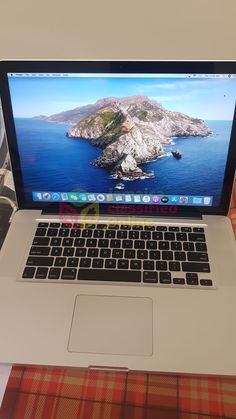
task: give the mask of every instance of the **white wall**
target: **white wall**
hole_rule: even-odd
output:
[[[236,59],[236,0],[81,0],[0,0],[0,59],[5,58],[141,58],[159,59],[161,58],[176,59]]]

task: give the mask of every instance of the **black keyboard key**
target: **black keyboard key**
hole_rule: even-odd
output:
[[[141,260],[134,260],[136,259],[130,261],[130,269],[139,269],[140,271],[141,267]]]
[[[97,224],[97,229],[107,229],[108,227],[108,225],[106,224]]]
[[[129,239],[139,239],[139,231],[129,231]]]
[[[73,239],[71,238],[63,238],[62,245],[63,246],[68,246],[66,247],[71,246],[73,245]]]
[[[172,271],[180,271],[180,263],[175,261],[171,261],[170,263],[169,261],[169,270]]]
[[[210,271],[210,267],[208,263],[188,262],[182,262],[182,270],[185,272],[204,272],[209,273]]]
[[[102,259],[93,259],[92,266],[94,268],[103,268],[103,266],[104,260]]]
[[[132,230],[137,230],[135,231],[143,230],[143,226],[141,225],[133,225],[132,228]]]
[[[121,260],[119,258],[118,262],[118,266],[117,264],[118,269],[128,269],[129,267],[129,260],[125,259]]]
[[[107,239],[99,239],[98,242],[98,247],[103,248],[107,248],[109,245],[109,240]]]
[[[93,231],[92,229],[84,229],[82,232],[82,237],[84,237],[88,238],[92,237]]]
[[[32,244],[35,246],[47,246],[49,243],[49,239],[50,241],[49,237],[35,237]]]
[[[162,251],[162,259],[165,260],[173,260],[173,252],[171,251]]]
[[[103,238],[104,236],[104,230],[100,229],[96,230],[94,230],[94,232],[93,237],[96,238]]]
[[[189,252],[188,251],[187,256],[188,261],[199,261],[206,262],[208,261],[208,257],[207,253],[199,252]]]
[[[64,267],[66,263],[66,258],[64,257],[56,257],[55,261],[54,266],[60,267]]]
[[[208,279],[201,279],[200,281],[200,285],[205,286],[212,286],[213,284],[212,280]]]
[[[160,251],[156,250],[158,251],[150,251],[149,255],[150,259],[159,260],[160,258]]]
[[[160,241],[159,244],[159,250],[169,250],[169,242],[165,241]]]
[[[140,236],[141,239],[146,240],[151,240],[151,232],[149,231],[141,231]]]
[[[185,285],[185,279],[183,278],[173,278],[173,284],[178,285]]]
[[[63,256],[67,256],[71,257],[74,256],[75,249],[73,248],[75,247],[65,247],[63,251]]]
[[[48,278],[51,279],[59,279],[60,277],[61,269],[59,268],[50,268]]]
[[[146,225],[144,228],[144,230],[149,231],[155,231],[155,226],[151,225]]]
[[[95,229],[96,225],[95,227],[95,224],[85,224],[85,229]]]
[[[81,233],[81,230],[79,229],[71,229],[70,233],[70,237],[80,237]]]
[[[167,241],[174,241],[175,239],[175,233],[171,232],[168,232],[164,233],[164,240]]]
[[[53,264],[54,258],[52,257],[29,256],[26,264],[29,266],[52,266]]]
[[[143,270],[154,270],[154,261],[146,260],[144,260],[143,263]]]
[[[58,237],[52,237],[50,243],[51,246],[60,246],[62,241],[62,239]]]
[[[76,240],[75,238],[74,245],[76,247],[84,247],[85,243],[85,239],[83,238],[77,238]]]
[[[121,224],[120,229],[125,230],[130,230],[131,229],[131,225],[122,225]]]
[[[179,241],[187,241],[187,234],[183,232],[179,232],[181,233],[177,233],[176,236],[176,240]]]
[[[63,248],[61,247],[52,247],[51,250],[51,256],[61,256]]]
[[[144,271],[143,274],[143,282],[146,283],[157,283],[158,281],[158,276],[157,272],[149,271]]]
[[[160,283],[165,284],[171,284],[171,273],[169,272],[160,272],[159,275]]]
[[[50,225],[51,228],[59,228],[60,227],[60,223],[55,222],[51,222]]]
[[[67,262],[67,266],[70,267],[77,267],[78,265],[79,259],[77,258],[68,258]]]
[[[138,250],[137,253],[137,259],[147,259],[148,257],[148,251],[146,250]]]
[[[204,233],[204,228],[200,227],[194,227],[193,230],[193,232]]]
[[[99,250],[94,248],[90,248],[89,250],[88,248],[88,257],[98,257]],[[106,249],[101,249],[104,250]],[[84,250],[86,250],[85,248]],[[85,256],[84,254],[83,256]]]
[[[187,285],[199,285],[199,282],[197,278],[186,278],[186,281]]]
[[[97,245],[97,239],[87,239],[86,242],[86,247],[88,247],[95,248]]]
[[[42,228],[48,227],[49,223],[47,222],[39,222],[38,225],[38,227],[44,227]]]
[[[189,233],[189,241],[198,242],[205,242],[206,238],[205,240],[205,234],[199,233]]]
[[[75,256],[80,257],[85,257],[86,255],[87,249],[85,248],[77,248],[75,254]]]
[[[111,269],[115,269],[116,267],[116,259],[106,259],[105,262],[105,268]]]
[[[207,251],[207,248],[206,243],[203,242],[203,243],[196,242],[195,245],[196,251],[205,252]]]
[[[163,240],[163,233],[161,232],[152,232],[152,239],[155,240]]]
[[[63,228],[72,228],[72,223],[62,223],[61,226]]]
[[[180,261],[184,261],[186,260],[186,256],[185,252],[181,252],[177,251],[175,253],[174,251],[175,260]]]
[[[89,258],[81,258],[80,261],[80,267],[85,267],[89,268],[91,264],[91,259]]]
[[[171,241],[171,250],[181,251],[182,249],[182,244],[181,242],[177,242],[173,241],[172,243]]]
[[[47,229],[45,228],[40,228],[40,227],[36,229],[36,233],[34,234],[37,236],[45,236],[46,234]]]
[[[58,234],[58,229],[54,228],[49,228],[47,231],[47,236],[50,237],[56,237]]]
[[[125,258],[130,259],[136,258],[135,257],[135,250],[126,249],[125,252]]]
[[[181,226],[181,231],[184,232],[192,232],[192,228],[191,227],[183,226],[182,228]]]
[[[70,230],[66,228],[61,228],[59,231],[58,236],[61,237],[68,237],[70,233]]]
[[[132,250],[133,246],[133,241],[131,240],[123,240],[122,243],[122,248],[131,248]]]
[[[122,239],[126,239],[128,234],[129,233],[125,230],[121,230],[117,231],[117,238]]]
[[[47,277],[48,272],[48,268],[46,267],[41,267],[37,268],[37,269],[35,277],[37,279],[46,279]]]
[[[68,280],[74,280],[76,278],[77,270],[76,268],[64,268],[63,270],[62,268],[62,273],[61,277],[62,281],[63,279]]]
[[[141,282],[141,272],[139,271],[123,270],[114,270],[112,271],[108,269],[109,270],[101,269],[79,269],[78,274],[78,280],[106,281],[115,282]]]
[[[167,231],[167,227],[165,226],[157,226],[156,229],[156,231]]]
[[[109,224],[108,228],[112,230],[118,230],[119,229],[119,225],[117,224]]]
[[[134,243],[134,248],[137,249],[145,249],[145,241],[143,240],[135,240]]]
[[[179,227],[177,226],[170,226],[169,229],[170,232],[179,232]]]
[[[157,249],[157,242],[152,240],[149,240],[147,243],[147,249]]]
[[[156,264],[156,270],[161,271],[166,271],[167,269],[167,262],[165,261],[157,261]]]
[[[84,228],[84,224],[82,223],[74,223],[73,226],[74,229],[83,229]]]
[[[183,250],[188,251],[194,251],[194,243],[190,242],[184,242],[183,245]]]
[[[112,252],[112,258],[123,258],[123,249],[113,249]]]
[[[192,273],[186,273],[186,279],[198,279],[198,274],[196,273],[190,272]]]
[[[114,230],[106,230],[105,235],[106,238],[115,238],[116,234],[116,231]]]
[[[48,256],[50,252],[50,247],[36,246],[32,246],[30,250],[30,253],[28,254],[33,255],[44,256]]]
[[[109,258],[111,254],[111,249],[103,248],[100,249],[100,254],[99,256],[103,258]]]
[[[120,248],[121,246],[121,240],[117,239],[116,240],[114,239],[110,241],[110,247],[113,248]]]
[[[23,278],[28,278],[30,279],[34,277],[34,275],[36,268],[34,267],[27,266],[27,268],[26,266],[22,275]]]

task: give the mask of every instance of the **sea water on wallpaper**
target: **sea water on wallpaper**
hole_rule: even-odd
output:
[[[115,187],[121,180],[124,185],[123,193],[158,193],[182,195],[214,195],[216,200],[221,191],[221,183],[224,173],[231,127],[231,121],[206,121],[207,126],[213,131],[209,137],[187,137],[173,138],[172,144],[165,147],[166,156],[142,166],[146,172],[154,172],[154,177],[131,181],[114,179],[106,169],[97,167],[89,164],[101,154],[101,149],[92,145],[89,140],[73,139],[66,137],[66,132],[70,126],[26,118],[17,118],[15,121],[20,153],[22,161],[24,183],[27,190],[38,191],[57,191],[61,192],[80,191],[110,193],[117,191]],[[183,155],[179,160],[172,157],[171,150],[179,149]]]

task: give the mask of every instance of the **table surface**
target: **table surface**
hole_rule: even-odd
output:
[[[0,412],[0,419],[137,419],[185,419],[236,418],[236,377],[205,376],[197,375],[176,375],[128,371],[107,371],[76,368],[62,368],[22,366],[14,366],[11,372]],[[236,235],[236,187],[233,195],[229,215]]]

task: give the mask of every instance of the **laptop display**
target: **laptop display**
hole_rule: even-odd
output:
[[[27,200],[38,203],[54,202],[90,202],[126,204],[167,205],[216,207],[220,204],[231,135],[235,107],[236,87],[236,74],[205,74],[179,73],[173,74],[97,73],[25,73],[8,73],[8,79],[25,196]]]

